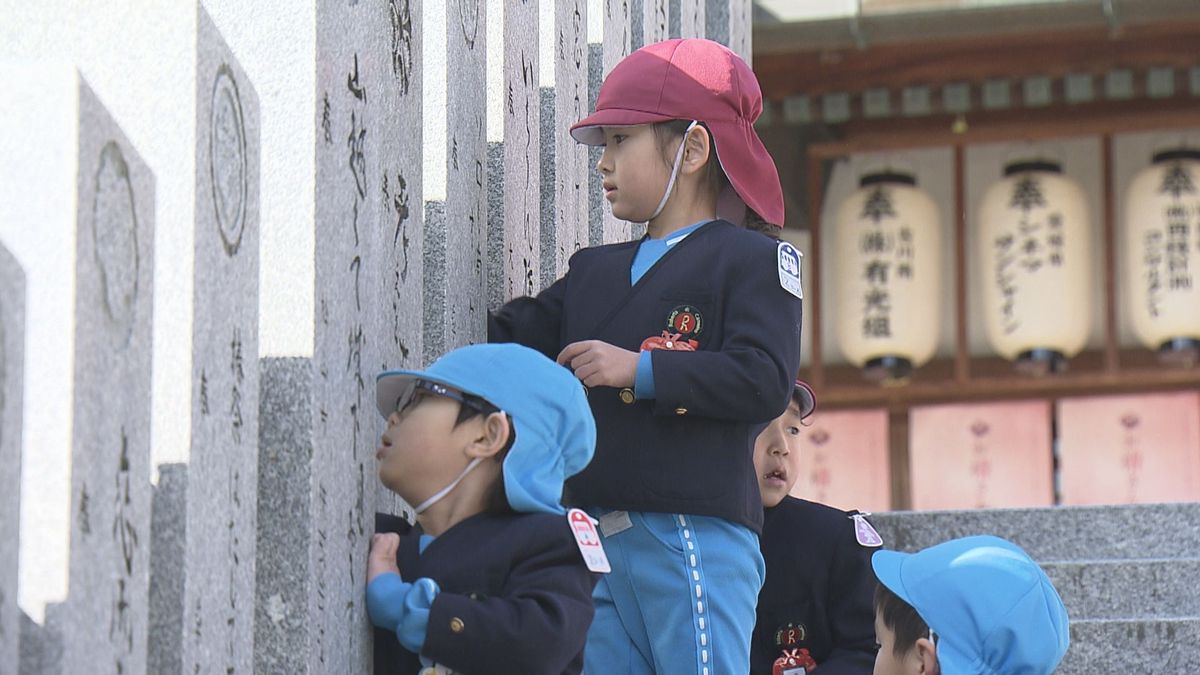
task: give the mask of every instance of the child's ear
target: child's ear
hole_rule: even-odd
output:
[[[688,134],[685,140],[685,153],[682,161],[681,172],[687,174],[698,172],[711,160],[711,152],[712,148],[710,136],[707,129],[697,125]]]
[[[502,412],[494,412],[483,418],[480,434],[468,449],[468,455],[472,457],[492,457],[499,453],[506,445],[511,432],[510,424],[506,415]]]
[[[916,642],[912,651],[914,656],[919,663],[919,668],[918,672],[922,675],[939,675],[940,668],[936,654],[936,648],[934,643],[930,640],[926,638],[919,638]]]

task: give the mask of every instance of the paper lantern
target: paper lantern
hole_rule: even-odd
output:
[[[1123,239],[1126,304],[1137,336],[1147,346],[1159,350],[1165,360],[1188,365],[1194,364],[1200,343],[1200,287],[1195,276],[1200,270],[1200,150],[1181,149],[1156,153],[1151,165],[1137,174],[1129,186],[1125,205]]]
[[[929,195],[916,187],[916,179],[909,174],[873,173],[862,177],[859,189],[850,195],[837,210],[835,239],[835,313],[838,344],[847,360],[863,369],[871,379],[903,379],[934,355],[941,321],[939,291],[941,264],[941,227],[937,206]]]
[[[1078,353],[1086,343],[1091,317],[1090,297],[1091,259],[1088,210],[1083,190],[1077,183],[1063,175],[1059,164],[1047,161],[1022,161],[1006,165],[1003,179],[986,190],[979,212],[979,233],[976,252],[982,290],[982,308],[987,336],[993,348],[1023,371],[1040,374],[1065,370],[1066,359]]]

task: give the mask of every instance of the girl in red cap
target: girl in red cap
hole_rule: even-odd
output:
[[[775,166],[752,127],[762,108],[760,88],[746,63],[727,48],[706,39],[668,40],[637,50],[614,68],[601,87],[595,112],[570,128],[578,142],[605,146],[599,165],[606,196],[617,218],[648,224],[641,240],[584,249],[572,256],[568,273],[535,298],[515,298],[489,318],[489,340],[525,343],[570,367],[587,388],[597,427],[597,449],[591,465],[567,483],[568,498],[597,518],[612,568],[593,594],[596,612],[585,652],[585,673],[748,673],[750,639],[765,568],[757,541],[764,515],[751,456],[758,431],[787,408],[798,366],[801,310],[800,254],[788,244],[740,226],[747,220],[783,224],[783,198]]]

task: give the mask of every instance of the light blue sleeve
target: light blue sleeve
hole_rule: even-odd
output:
[[[637,399],[642,400],[655,399],[655,386],[651,358],[651,351],[640,351],[636,372],[634,392]]]
[[[441,590],[435,582],[427,578],[419,578],[413,583],[406,583],[396,573],[384,573],[367,585],[367,607],[370,618],[375,626],[395,632],[402,646],[409,651],[419,654],[425,641],[431,604]]]

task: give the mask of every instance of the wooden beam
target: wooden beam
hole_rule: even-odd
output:
[[[910,475],[909,426],[909,411],[905,409],[891,409],[888,415],[888,448],[891,495],[891,505],[893,510],[906,510],[911,508],[912,501]]]
[[[1200,388],[1200,368],[1167,368],[1143,357],[1128,358],[1139,363],[1135,366],[1126,365],[1118,372],[1108,372],[1103,367],[1103,352],[1072,359],[1073,372],[1040,378],[1023,376],[1013,372],[1010,364],[988,359],[984,373],[976,372],[966,383],[952,379],[952,363],[943,363],[934,367],[945,375],[939,378],[915,376],[909,384],[903,386],[881,387],[866,383],[854,369],[841,366],[829,369],[826,384],[819,392],[822,410],[872,407],[887,407],[894,410],[920,405],[961,402],[982,402],[1029,398],[1055,399],[1072,396],[1189,390]],[[1091,366],[1084,370],[1081,359]],[[1122,352],[1122,362],[1127,360],[1126,352]]]
[[[954,190],[953,203],[955,260],[954,265],[955,301],[954,308],[955,333],[956,337],[955,380],[961,383],[970,380],[970,361],[968,337],[967,282],[967,267],[968,253],[966,245],[967,223],[965,189],[965,148],[957,144],[954,148]]]
[[[1039,140],[1167,129],[1193,128],[1200,125],[1200,101],[1195,97],[1178,95],[1171,99],[1114,101],[997,111],[981,111],[960,115],[945,115],[850,122],[835,127],[844,140],[815,143],[809,146],[810,157],[835,158],[863,152],[879,152],[928,147]]]
[[[1115,37],[1104,27],[959,38],[930,42],[895,43],[862,49],[848,48],[791,51],[756,55],[754,68],[765,97],[776,101],[794,95],[818,96],[835,92],[859,92],[878,87],[897,88],[922,85],[936,87],[948,83],[985,81],[993,78],[1016,80],[1038,75],[1057,77],[1078,73],[1100,74],[1116,68],[1139,69],[1158,66],[1188,67],[1197,63],[1196,45],[1200,43],[1200,21],[1192,19],[1124,27],[1121,34]]]
[[[1114,374],[1120,370],[1118,350],[1117,294],[1117,285],[1116,242],[1113,147],[1112,134],[1104,134],[1101,138],[1101,165],[1103,185],[1102,206],[1103,244],[1103,264],[1104,310],[1105,350],[1104,368],[1107,373]]]
[[[822,287],[821,280],[822,267],[821,242],[821,219],[823,196],[824,165],[820,159],[810,154],[808,160],[807,182],[808,182],[809,225],[811,251],[809,263],[812,275],[809,293],[809,308],[802,319],[810,325],[811,349],[809,375],[809,383],[817,391],[821,391],[824,384],[824,375],[821,298]]]

